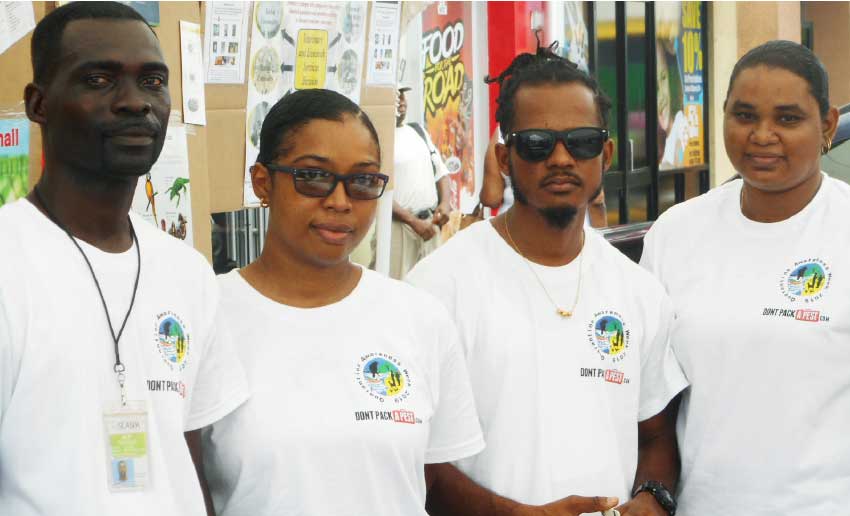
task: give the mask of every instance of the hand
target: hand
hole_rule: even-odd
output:
[[[451,211],[450,206],[446,203],[440,203],[437,207],[434,213],[432,222],[441,228],[445,223],[449,221],[449,215]]]
[[[668,516],[667,511],[663,509],[652,494],[648,492],[641,492],[630,501],[616,508],[621,514],[621,516]]]
[[[573,495],[548,504],[540,506],[521,505],[513,512],[512,516],[577,516],[581,514],[594,513],[598,513],[610,509],[617,505],[618,501],[617,497],[586,497]]]
[[[430,219],[419,219],[414,217],[409,225],[426,243],[436,235],[436,231]]]

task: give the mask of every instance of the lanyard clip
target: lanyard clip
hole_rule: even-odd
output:
[[[126,407],[126,401],[125,378],[125,369],[124,365],[119,362],[115,364],[114,369],[115,374],[116,372],[118,382],[119,384],[121,400],[121,405]]]

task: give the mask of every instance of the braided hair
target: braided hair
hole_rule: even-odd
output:
[[[612,103],[600,88],[596,80],[586,73],[580,70],[577,65],[568,59],[556,54],[557,40],[547,47],[541,46],[539,31],[534,31],[537,38],[537,48],[535,54],[525,53],[516,56],[509,66],[496,77],[486,76],[484,80],[486,84],[499,83],[500,89],[497,104],[496,119],[503,137],[512,132],[515,115],[515,108],[514,104],[516,93],[522,85],[534,85],[552,83],[560,83],[565,84],[577,82],[582,84],[592,91],[602,127],[607,129],[609,114]]]

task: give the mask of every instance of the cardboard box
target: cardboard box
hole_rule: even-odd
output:
[[[243,185],[245,154],[245,137],[246,111],[243,109],[220,109],[207,111],[207,142],[208,168],[210,184],[210,208],[212,213],[240,210],[243,205]]]

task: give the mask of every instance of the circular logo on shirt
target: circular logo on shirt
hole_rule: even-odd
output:
[[[358,384],[374,398],[381,402],[390,399],[397,403],[407,398],[410,387],[410,376],[400,360],[389,354],[377,352],[378,353],[369,353],[361,357],[357,364],[355,373]]]
[[[186,325],[177,314],[167,311],[157,316],[156,327],[156,337],[157,347],[164,361],[173,370],[180,371],[185,367],[189,349],[190,336]]]
[[[588,336],[591,343],[600,355],[601,359],[612,358],[615,363],[625,358],[625,353],[629,346],[629,331],[624,323],[621,315],[614,311],[607,310],[596,313],[588,326]]]
[[[808,259],[797,262],[783,272],[780,288],[783,294],[792,301],[801,300],[808,303],[820,299],[829,287],[832,275],[829,266],[823,261],[819,259]]]

